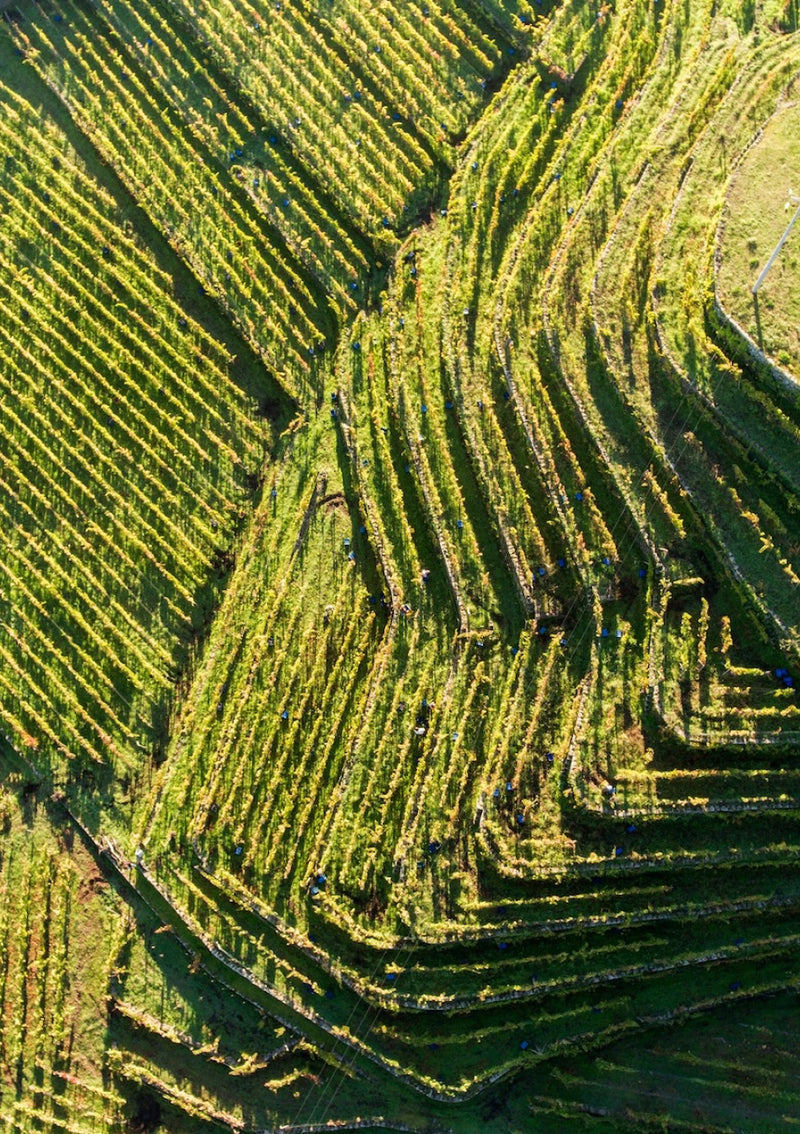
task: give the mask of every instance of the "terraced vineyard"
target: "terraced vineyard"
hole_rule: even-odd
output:
[[[800,227],[787,238],[755,303],[751,288],[785,229],[800,181],[800,33],[795,0],[624,0],[230,3],[226,0],[16,0],[0,27],[0,511],[4,541],[0,564],[0,1118],[13,1131],[284,1130],[776,1131],[800,1123],[796,1071],[800,925],[800,489],[800,349],[796,332]]]

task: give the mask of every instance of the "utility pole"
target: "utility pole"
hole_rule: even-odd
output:
[[[797,205],[796,210],[792,218],[769,259],[761,272],[752,288],[752,293],[756,298],[759,289],[763,281],[773,264],[783,246],[786,242],[795,224],[800,216],[800,197],[796,196],[790,188],[788,195],[788,199],[785,206],[785,210],[789,209],[791,205]]]

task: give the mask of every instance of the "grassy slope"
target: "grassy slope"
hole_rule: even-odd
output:
[[[779,110],[766,124],[762,136],[742,163],[730,188],[725,216],[718,277],[721,302],[757,342],[760,334],[765,352],[795,373],[800,369],[800,342],[797,329],[800,318],[797,296],[798,262],[797,242],[792,235],[759,291],[760,333],[756,322],[750,290],[796,211],[795,205],[786,213],[787,190],[792,189],[800,169],[799,108],[790,105]],[[753,194],[753,185],[760,186],[757,206]]]

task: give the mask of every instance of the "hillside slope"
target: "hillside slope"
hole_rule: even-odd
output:
[[[799,795],[798,376],[759,355],[717,298],[749,289],[747,257],[725,258],[745,170],[769,178],[768,125],[797,115],[800,50],[794,7],[657,0],[541,3],[332,4],[63,0],[11,9],[0,43],[2,305],[0,695],[6,780],[47,829],[26,873],[28,892],[68,892],[67,830],[108,882],[108,941],[86,981],[109,1014],[91,1060],[102,1102],[67,1104],[60,1129],[323,1129],[326,1123],[420,1129],[654,1129],[773,1130],[799,1113],[783,1035],[798,986]],[[0,1110],[16,1130],[62,1119],[27,1102],[44,1042],[27,1043],[19,983]],[[713,1032],[703,1090],[686,1050]],[[57,1044],[46,1066],[74,1074]],[[621,1085],[638,1077],[653,1087],[641,1096]],[[780,262],[786,287],[798,260]]]

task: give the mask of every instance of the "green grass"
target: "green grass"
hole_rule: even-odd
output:
[[[797,329],[800,319],[797,282],[800,274],[800,253],[795,233],[791,235],[759,289],[756,306],[751,290],[796,211],[796,204],[784,209],[800,169],[800,144],[798,140],[799,109],[789,100],[764,125],[761,135],[736,170],[728,194],[719,251],[718,287],[720,302],[765,352],[782,366],[796,374],[800,371],[800,340]]]

